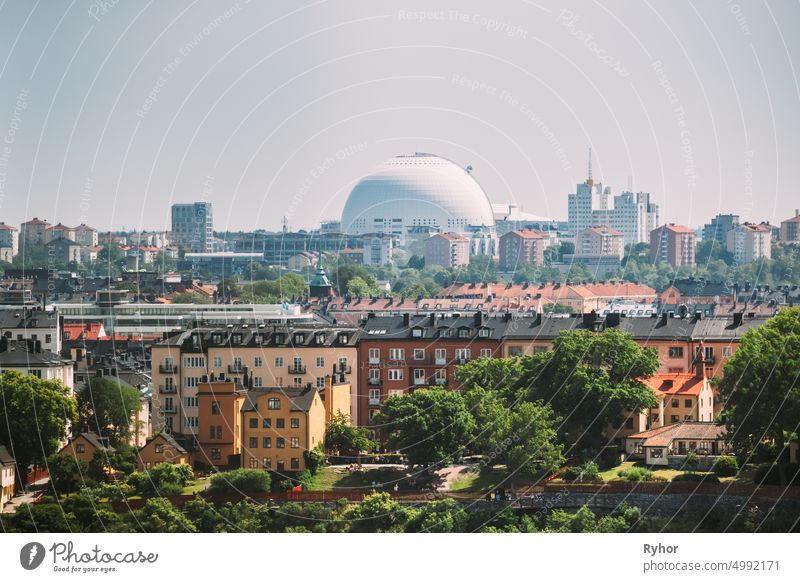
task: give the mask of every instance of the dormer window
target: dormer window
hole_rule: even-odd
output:
[[[216,333],[212,335],[212,342],[217,345],[221,343],[222,339],[222,338],[221,334],[217,333]]]
[[[255,334],[253,338],[255,344],[262,344],[263,338],[261,334]]]
[[[423,336],[423,330],[420,328],[413,328],[412,331],[412,337],[418,338]]]
[[[274,341],[276,344],[280,344],[284,343],[284,335],[281,333],[277,333],[272,337],[274,337]]]
[[[241,345],[242,341],[242,335],[237,333],[238,334],[232,334],[231,339],[232,337],[232,344],[235,345]]]
[[[458,333],[458,337],[463,338],[469,338],[471,334],[470,329],[466,328],[461,328]]]
[[[319,346],[320,345],[324,344],[325,342],[326,337],[324,333],[318,333],[316,336],[316,342]]]
[[[348,334],[344,333],[340,333],[339,336],[339,342],[343,344],[347,344],[349,340],[349,338]]]
[[[304,343],[304,334],[299,333],[294,335],[294,343],[300,344]]]
[[[478,333],[479,337],[486,338],[490,337],[490,330],[487,328],[482,328],[478,330]]]

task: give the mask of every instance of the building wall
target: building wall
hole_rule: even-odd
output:
[[[92,444],[81,435],[79,435],[70,441],[57,453],[62,456],[72,457],[87,464],[91,461],[96,449]]]
[[[674,267],[685,266],[691,266],[695,264],[695,234],[691,232],[676,231],[665,225],[652,231],[650,235],[650,258],[652,263],[666,262]]]
[[[137,459],[137,469],[140,471],[145,471],[160,463],[166,462],[174,464],[189,464],[189,455],[185,452],[181,452],[165,439],[158,435],[139,451]]]
[[[197,403],[198,425],[196,429],[198,448],[194,455],[194,460],[203,464],[221,467],[231,466],[231,458],[241,453],[241,411],[244,400],[244,393],[236,390],[239,385],[232,382],[216,382],[212,383],[201,383],[197,388]]]
[[[425,266],[440,266],[446,268],[452,268],[469,265],[470,253],[470,241],[464,237],[450,238],[438,234],[430,237],[425,241]]]
[[[14,494],[15,480],[15,465],[0,465],[0,511],[2,511],[5,506],[12,498]]]
[[[4,248],[11,249],[11,253],[12,257],[17,255],[19,250],[19,231],[13,227],[7,227],[4,223],[0,223],[0,248]]]

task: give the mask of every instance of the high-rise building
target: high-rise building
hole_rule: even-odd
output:
[[[18,253],[19,232],[17,228],[6,224],[4,222],[0,222],[0,249],[4,250],[6,254],[10,254],[11,257],[16,256]]]
[[[41,220],[35,217],[34,219],[21,224],[20,235],[20,240],[24,248],[27,247],[29,248],[44,245],[46,241],[45,238],[45,234],[48,227],[50,227],[50,223],[45,220]]]
[[[727,234],[732,228],[739,224],[740,216],[732,214],[718,214],[708,223],[704,225],[702,235],[702,241],[715,240],[723,246],[727,244]]]
[[[740,264],[747,263],[764,258],[771,259],[771,242],[772,236],[770,227],[763,224],[759,224],[744,223],[735,226],[727,232],[727,250],[732,253],[736,262]]]
[[[781,222],[780,233],[780,242],[791,244],[796,244],[800,243],[800,210],[796,209],[794,217],[788,219]]]
[[[202,253],[213,252],[213,223],[212,204],[208,202],[196,202],[192,203],[172,205],[172,239],[174,243],[194,253]]]
[[[394,246],[394,238],[390,235],[383,233],[370,233],[362,236],[363,246],[363,265],[381,266],[391,264]]]
[[[695,251],[696,235],[693,230],[685,226],[670,223],[654,229],[650,234],[650,260],[654,263],[666,262],[674,267],[695,266]]]
[[[424,252],[425,262],[425,266],[440,266],[446,268],[453,268],[465,266],[469,264],[470,254],[470,240],[464,236],[456,233],[445,233],[443,234],[436,234],[428,238],[425,242],[425,248]]]
[[[577,234],[575,245],[575,255],[582,257],[614,257],[621,259],[624,254],[624,238],[623,233],[610,227],[601,225],[585,229]]]
[[[499,239],[499,259],[501,268],[505,270],[513,270],[523,265],[542,266],[544,262],[544,249],[549,243],[549,239],[541,232],[534,230],[521,230],[508,232]]]
[[[74,229],[75,241],[82,246],[97,246],[99,239],[97,230],[85,224],[81,224]]]

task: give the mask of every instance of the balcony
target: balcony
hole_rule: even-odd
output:
[[[428,385],[428,380],[425,378],[415,378],[413,381],[413,385],[416,386],[424,386]]]
[[[376,365],[380,364],[380,358],[378,357],[369,357],[368,359],[368,363],[372,365]]]
[[[369,397],[368,400],[368,404],[371,406],[379,406],[380,404],[380,397]]]
[[[178,369],[177,365],[173,364],[163,364],[158,367],[160,373],[165,374],[173,374],[177,373]]]
[[[288,373],[290,374],[299,375],[306,374],[307,369],[305,365],[294,365],[290,367],[289,366]]]
[[[706,355],[703,360],[704,364],[711,365],[715,364],[715,356],[713,355]]]
[[[159,385],[159,392],[165,394],[173,394],[177,393],[177,391],[176,386],[172,385],[174,386]]]
[[[229,373],[234,374],[243,374],[244,372],[244,365],[240,364],[232,364],[227,367]]]
[[[437,378],[435,379],[435,383],[437,386],[441,386],[446,385],[447,381],[446,378]]]
[[[435,358],[435,365],[439,365],[439,366],[448,364],[447,363],[447,359],[445,358],[437,358],[439,357]]]

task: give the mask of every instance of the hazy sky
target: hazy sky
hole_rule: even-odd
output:
[[[634,189],[651,192],[664,220],[698,226],[717,212],[735,212],[750,220],[780,222],[800,206],[796,175],[800,158],[800,88],[798,84],[800,3],[796,1],[754,2],[532,2],[523,0],[431,2],[327,1],[308,2],[246,1],[0,0],[0,220],[14,224],[34,216],[73,225],[84,221],[98,228],[154,229],[167,227],[172,202],[213,201],[216,229],[278,229],[285,214],[292,229],[314,227],[321,219],[338,218],[353,183],[383,160],[403,153],[432,152],[470,166],[493,202],[517,201],[528,212],[566,219],[567,194],[586,177],[587,147],[594,151],[594,177],[621,192],[632,174]]]

